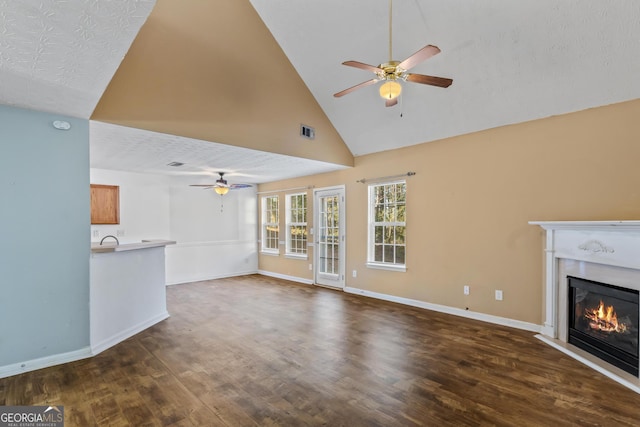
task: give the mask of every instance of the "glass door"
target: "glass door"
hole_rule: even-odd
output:
[[[315,284],[339,288],[344,288],[344,265],[345,247],[344,224],[344,186],[330,189],[321,189],[314,191],[314,215],[316,227],[315,274]]]

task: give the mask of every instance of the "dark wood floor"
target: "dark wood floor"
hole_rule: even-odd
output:
[[[531,333],[452,316],[256,275],[168,287],[170,318],[93,358],[0,380],[0,405],[65,405],[66,426],[129,426],[156,425],[173,426],[478,426],[640,426],[640,396],[535,339]]]

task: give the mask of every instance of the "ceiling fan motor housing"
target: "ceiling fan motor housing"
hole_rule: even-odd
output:
[[[391,61],[378,65],[378,68],[383,71],[376,73],[380,80],[393,80],[402,79],[406,70],[399,67],[400,61]]]

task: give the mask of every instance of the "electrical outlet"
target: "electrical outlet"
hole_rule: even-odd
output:
[[[499,301],[502,301],[503,299],[503,291],[501,290],[496,290],[495,293],[495,299]]]
[[[95,238],[99,238],[99,230],[93,230],[92,232],[92,236]]]
[[[467,285],[465,285],[463,289],[464,295],[469,295],[470,293],[470,287]]]
[[[313,264],[310,263],[308,266],[309,270],[311,271],[313,268]]]
[[[116,236],[119,237],[121,237],[125,235],[125,230],[123,229],[118,229],[116,232]]]
[[[357,277],[357,270],[353,270],[352,273],[352,277],[355,278]]]

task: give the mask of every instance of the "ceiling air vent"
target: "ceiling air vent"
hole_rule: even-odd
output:
[[[309,126],[305,125],[301,125],[300,130],[300,135],[308,139],[314,139],[315,137],[315,129]]]
[[[174,161],[166,165],[174,167],[179,167],[184,165],[184,163]]]

